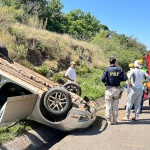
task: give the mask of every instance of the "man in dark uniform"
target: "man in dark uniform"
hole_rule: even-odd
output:
[[[106,89],[105,93],[105,97],[106,113],[106,118],[109,125],[113,124],[117,124],[118,109],[119,99],[122,92],[122,88],[120,87],[120,83],[121,81],[125,81],[127,80],[127,76],[126,74],[121,67],[117,67],[116,64],[116,59],[113,57],[112,56],[109,60],[110,64],[110,67],[106,68],[101,78],[101,80],[105,85]]]

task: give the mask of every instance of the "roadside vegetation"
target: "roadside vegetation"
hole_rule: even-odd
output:
[[[10,58],[19,63],[39,73],[56,82],[63,84],[67,81],[64,77],[65,72],[72,60],[76,62],[77,66],[77,81],[80,85],[82,89],[82,97],[87,96],[92,100],[94,100],[104,95],[104,85],[99,81],[105,67],[109,65],[108,61],[109,57],[114,56],[118,59],[118,63],[126,72],[128,69],[128,64],[135,61],[136,59],[140,59],[147,51],[145,46],[132,36],[128,37],[123,34],[119,34],[115,31],[111,31],[106,25],[102,25],[94,16],[89,13],[85,13],[81,10],[73,10],[67,14],[62,12],[63,4],[58,0],[48,0],[50,1],[42,0],[25,0],[27,1],[20,0],[19,2],[15,0],[0,0],[0,44],[4,45],[8,49]],[[0,144],[17,136],[25,132],[33,127],[29,122],[24,130],[22,125],[13,126],[7,133],[6,131],[6,127],[0,127]]]
[[[0,146],[1,144],[14,139],[14,137],[20,136],[21,135],[27,133],[27,131],[32,129],[34,128],[38,128],[42,125],[41,124],[33,122],[34,121],[28,121],[24,122],[21,122],[11,127],[10,126],[14,124],[12,123],[13,124],[8,124],[4,126],[0,127]]]

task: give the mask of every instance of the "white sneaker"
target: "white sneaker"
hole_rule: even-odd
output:
[[[111,121],[107,121],[108,126],[109,125],[112,125]]]
[[[137,121],[138,119],[138,117],[133,117],[132,119],[133,121]]]
[[[121,121],[129,121],[129,118],[125,117],[121,119],[123,120]]]

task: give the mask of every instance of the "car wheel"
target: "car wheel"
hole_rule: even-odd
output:
[[[69,110],[72,104],[71,97],[70,93],[65,89],[63,88],[54,88],[50,90],[46,93],[46,94],[44,98],[44,106],[46,107],[47,111],[48,111],[52,114],[57,116],[66,114]]]
[[[80,85],[74,82],[68,82],[63,85],[63,86],[65,89],[78,95],[81,96],[81,89]]]

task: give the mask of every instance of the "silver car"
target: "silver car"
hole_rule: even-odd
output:
[[[51,127],[57,129],[64,131],[70,131],[76,129],[81,129],[89,127],[93,123],[96,118],[96,114],[98,107],[96,103],[92,101],[88,100],[88,98],[84,99],[80,97],[81,92],[77,83],[66,83],[63,87],[51,81],[45,77],[15,62],[11,63],[4,59],[0,57],[0,124],[2,125],[7,123],[7,122],[20,120],[24,119],[28,119],[36,121]]]

